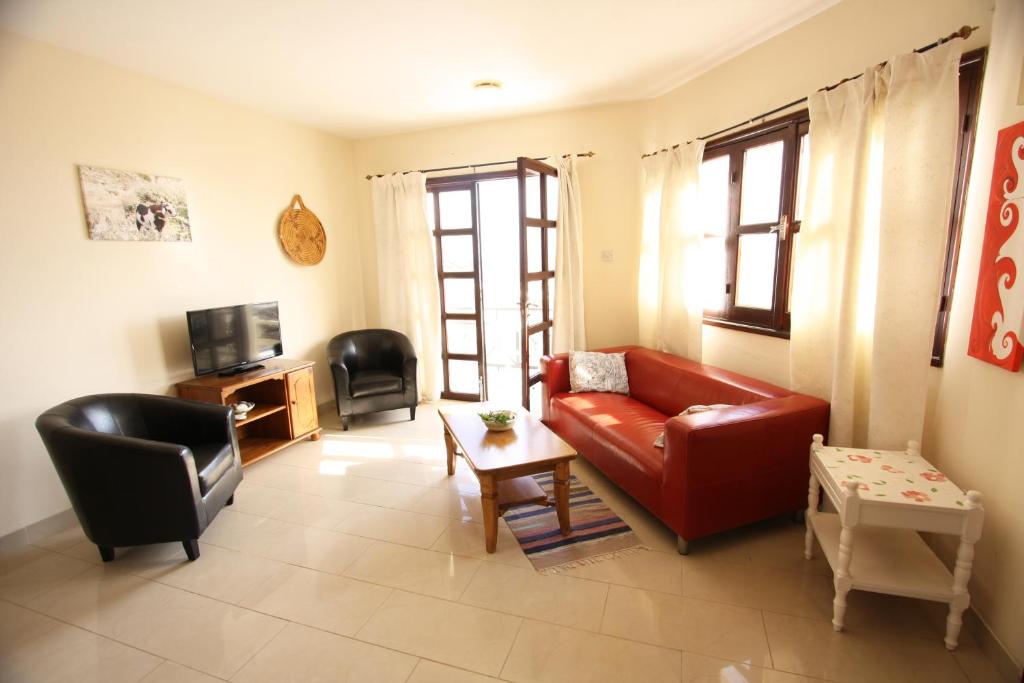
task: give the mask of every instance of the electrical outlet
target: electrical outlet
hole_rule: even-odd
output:
[[[614,254],[613,250],[602,250],[600,255],[601,257],[601,261],[606,262],[614,262]]]

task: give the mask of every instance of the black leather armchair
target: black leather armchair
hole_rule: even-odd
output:
[[[342,333],[328,343],[327,354],[334,382],[338,413],[344,430],[348,429],[350,416],[355,415],[408,407],[410,411],[410,419],[414,420],[418,399],[417,376],[417,358],[408,337],[398,332],[384,329],[370,329]]]
[[[98,546],[103,561],[113,561],[115,547],[182,541],[190,561],[199,556],[198,538],[223,506],[232,504],[235,489],[243,478],[232,407],[153,395],[131,394],[104,394],[74,399],[48,410],[36,419],[36,426],[59,475],[87,538]]]

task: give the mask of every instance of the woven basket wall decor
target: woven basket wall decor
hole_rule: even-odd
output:
[[[315,214],[306,208],[300,195],[296,194],[282,215],[279,224],[279,238],[284,249],[293,260],[302,265],[315,265],[323,259],[326,249],[326,234],[320,221]]]

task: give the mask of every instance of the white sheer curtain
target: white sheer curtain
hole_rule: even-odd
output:
[[[817,92],[808,99],[810,112],[808,202],[797,243],[791,315],[790,367],[792,389],[831,400],[830,443],[879,448],[903,448],[908,439],[920,440],[923,427],[931,349],[938,304],[954,174],[958,103],[958,66],[963,42],[957,39],[926,53],[902,55],[829,92]]]
[[[586,349],[584,314],[582,252],[582,202],[577,167],[577,158],[575,154],[566,157],[558,157],[559,186],[558,209],[558,226],[556,230],[555,289],[554,297],[552,351],[558,353]]]
[[[421,173],[396,174],[372,179],[372,193],[377,252],[381,327],[399,331],[408,336],[417,355],[417,381],[421,398],[428,401],[438,400],[442,385],[439,289],[433,241],[427,219],[425,179]]]
[[[704,148],[704,141],[695,141],[643,159],[644,218],[640,265],[639,296],[639,337],[642,345],[700,361],[703,313],[703,269],[701,255],[703,233],[700,224],[699,177]]]

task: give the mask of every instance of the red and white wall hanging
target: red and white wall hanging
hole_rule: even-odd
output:
[[[1019,370],[1024,354],[1024,239],[1024,228],[1021,224],[1024,210],[1024,120],[1000,131],[998,135],[971,332],[968,349],[968,355],[1015,372]]]

